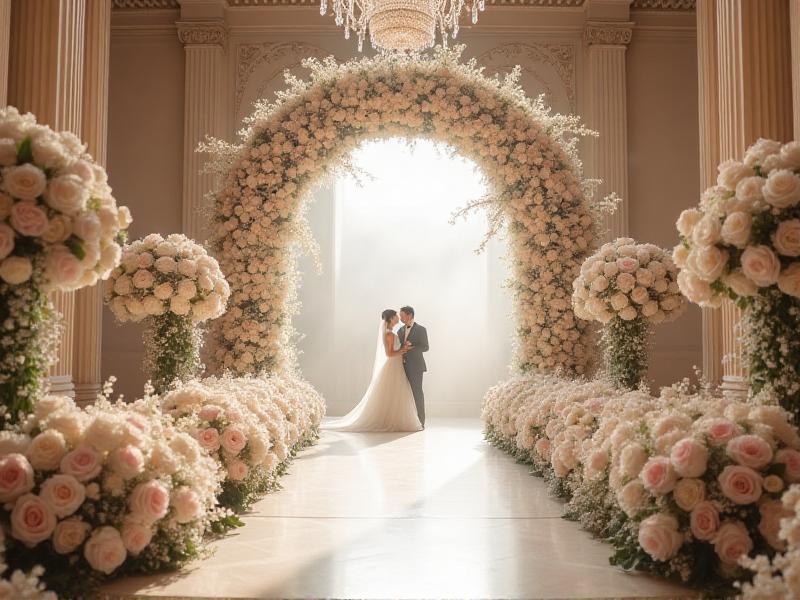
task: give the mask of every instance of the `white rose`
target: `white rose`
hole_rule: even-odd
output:
[[[99,239],[100,233],[100,222],[97,214],[93,211],[87,211],[79,215],[74,221],[74,233],[85,242],[95,242]]]
[[[762,245],[757,246],[750,246],[745,249],[741,257],[741,266],[743,274],[760,287],[767,287],[773,285],[777,281],[780,271],[780,262],[776,256],[769,247]]]
[[[24,165],[8,167],[2,170],[2,188],[12,196],[21,200],[35,200],[43,194],[47,185],[47,181],[44,172],[33,164],[24,164]]]
[[[29,280],[32,274],[33,269],[31,261],[27,257],[9,256],[0,263],[0,279],[11,285],[17,285],[25,282]]]
[[[74,215],[83,210],[89,198],[89,190],[78,176],[74,175],[62,175],[54,178],[49,182],[47,189],[44,195],[46,204],[56,210],[68,215]]]
[[[645,488],[639,480],[634,480],[629,482],[617,492],[617,501],[622,509],[629,517],[633,518],[642,507],[642,502],[646,494]]]
[[[187,280],[181,280],[177,286],[177,295],[187,300],[194,298],[197,293],[197,287],[193,281]]]
[[[119,531],[113,527],[103,526],[94,531],[84,547],[84,556],[92,568],[109,575],[123,563],[128,555]]]
[[[83,268],[79,259],[65,246],[57,244],[47,256],[45,262],[45,272],[51,284],[57,287],[68,289],[76,284],[83,273]]]
[[[781,159],[785,168],[792,170],[800,170],[800,141],[791,141],[783,146],[781,150]]]
[[[750,238],[752,223],[752,217],[748,214],[744,212],[733,212],[726,217],[721,229],[721,236],[723,241],[738,248],[744,248],[747,244]]]
[[[111,270],[115,268],[119,263],[121,251],[120,247],[115,242],[104,247],[101,252],[99,263],[99,267],[103,272],[102,278],[107,277]]]
[[[117,213],[117,224],[120,229],[127,229],[132,222],[132,217],[129,208],[126,206],[119,206]]]
[[[113,287],[113,291],[117,294],[121,296],[125,296],[130,294],[133,290],[133,284],[130,276],[126,275],[121,275],[115,280]]]
[[[63,474],[55,474],[46,480],[42,485],[40,491],[40,497],[54,513],[58,518],[63,518],[71,515],[77,511],[84,502],[86,495],[85,486],[79,482],[74,476]]]
[[[763,138],[760,138],[748,148],[745,154],[744,163],[749,166],[759,165],[770,156],[781,152],[781,143],[777,141]]]
[[[179,316],[183,316],[188,314],[191,310],[191,306],[190,302],[186,299],[180,296],[173,296],[170,301],[170,311]]]
[[[168,256],[162,256],[155,260],[155,266],[157,270],[163,273],[167,274],[176,272],[177,268],[177,263],[172,257]]]
[[[169,283],[162,283],[154,288],[154,296],[161,300],[166,300],[170,298],[173,294],[173,286]]]
[[[709,282],[714,282],[722,273],[727,263],[729,256],[727,251],[721,250],[716,246],[699,247],[694,251],[692,264],[694,272],[702,279]]]
[[[684,237],[689,237],[692,233],[693,229],[703,216],[699,210],[695,209],[689,209],[682,211],[676,223],[677,228],[680,234]]]
[[[775,248],[780,255],[794,257],[800,256],[800,220],[796,219],[792,219],[781,222],[778,226],[772,237]]]
[[[739,206],[746,206],[749,208],[756,208],[763,205],[763,194],[764,178],[757,176],[746,177],[739,181],[736,187],[736,198],[739,202]]]
[[[721,228],[719,220],[715,216],[706,215],[700,220],[694,228],[692,234],[692,238],[695,243],[702,246],[709,246],[715,244],[720,240],[721,232]]]
[[[42,233],[42,237],[46,242],[53,243],[59,243],[64,241],[69,238],[72,233],[72,223],[71,219],[63,215],[57,215],[48,221],[47,229]]]
[[[163,241],[158,244],[155,249],[156,254],[161,257],[173,257],[177,254],[177,250],[176,246],[172,243],[167,241]]]
[[[32,465],[35,469],[47,471],[50,470],[55,470],[59,467],[61,460],[66,453],[67,449],[65,438],[60,432],[53,430],[46,430],[34,437],[26,450],[26,455]]]
[[[609,300],[612,307],[615,311],[620,311],[627,306],[628,306],[629,302],[627,296],[621,293],[615,293]]]
[[[782,271],[778,278],[778,288],[785,294],[798,298],[800,298],[800,262],[794,262]]]
[[[718,170],[719,174],[717,179],[718,185],[722,186],[731,191],[735,191],[737,183],[744,178],[755,174],[752,168],[740,162],[733,160],[729,160],[719,165]]]
[[[71,518],[62,521],[57,524],[53,533],[52,542],[55,551],[60,554],[68,554],[73,552],[78,549],[85,540],[91,528],[89,524],[78,518]]]
[[[134,274],[132,278],[132,282],[134,286],[139,289],[147,289],[152,287],[154,283],[154,277],[152,273],[144,269],[138,269]]]
[[[126,299],[126,306],[128,311],[132,316],[136,320],[141,320],[146,314],[144,307],[142,303],[139,299],[130,297]]]
[[[752,296],[758,293],[758,287],[739,270],[738,269],[726,275],[723,279],[723,283],[729,287],[733,292],[739,296],[746,297]]]
[[[674,247],[672,255],[673,260],[676,266],[682,268],[686,265],[688,257],[690,252],[688,248],[682,244],[679,244]]]
[[[182,487],[175,490],[172,499],[172,503],[175,509],[175,517],[178,523],[188,523],[198,518],[203,512],[203,507],[196,492],[188,487]]]
[[[163,314],[166,310],[164,303],[153,295],[148,295],[142,299],[143,308],[145,312],[149,315],[157,316]]]
[[[630,292],[634,287],[636,283],[635,277],[631,273],[623,272],[618,274],[615,281],[617,287],[621,292],[626,293]]]
[[[657,513],[643,520],[639,526],[638,541],[643,550],[649,554],[655,561],[666,561],[675,556],[683,543],[683,537],[678,530],[678,521],[669,514]]]
[[[42,136],[32,141],[32,152],[34,162],[40,167],[46,169],[57,169],[63,166],[66,160],[65,150],[63,146],[56,137],[46,137]]]
[[[194,260],[186,259],[178,261],[177,269],[180,274],[186,277],[192,278],[196,276],[197,272],[197,264]]]
[[[639,443],[630,443],[623,448],[620,458],[620,467],[623,474],[629,477],[637,477],[648,458],[645,450]]]
[[[800,177],[796,176],[793,172],[787,169],[772,171],[767,179],[764,189],[764,196],[766,201],[771,205],[777,208],[786,208],[797,205],[800,200]]]

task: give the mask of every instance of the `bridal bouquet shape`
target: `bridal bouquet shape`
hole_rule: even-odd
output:
[[[698,207],[683,211],[676,223],[681,242],[672,253],[680,269],[678,281],[681,289],[690,300],[703,306],[718,307],[728,298],[745,310],[742,326],[744,353],[751,385],[755,393],[769,388],[787,409],[800,414],[800,340],[796,333],[800,325],[800,142],[781,143],[776,141],[761,139],[748,149],[742,160],[730,160],[720,164],[717,185],[706,190]]]
[[[4,323],[0,337],[0,401],[12,419],[30,411],[40,389],[58,339],[58,333],[48,292],[67,291],[93,285],[99,280],[107,278],[119,262],[122,241],[131,218],[127,207],[118,207],[107,182],[106,172],[86,151],[86,146],[72,133],[55,131],[37,122],[32,114],[22,114],[14,107],[0,108],[0,322]]]
[[[213,523],[227,516],[215,506],[221,480],[217,463],[209,457],[196,439],[177,428],[152,397],[129,403],[112,403],[105,399],[85,410],[76,407],[70,399],[60,396],[46,396],[37,404],[36,410],[17,430],[0,431],[0,522],[7,540],[6,559],[11,568],[27,571],[37,565],[45,567],[43,578],[59,595],[87,594],[106,577],[129,572],[152,572],[175,567],[196,556],[202,545],[203,536]]]
[[[604,325],[604,341],[606,370],[613,380],[621,386],[632,388],[638,385],[647,368],[647,339],[653,325],[676,319],[685,309],[685,300],[679,290],[676,266],[666,251],[652,244],[637,244],[632,238],[619,238],[604,245],[582,264],[579,275],[573,282],[573,304],[576,316],[583,319],[598,321]]]
[[[113,270],[105,288],[105,300],[119,322],[147,320],[147,328],[144,335],[146,352],[145,368],[157,392],[162,392],[175,380],[186,380],[196,375],[201,368],[200,351],[202,340],[199,324],[223,314],[231,291],[217,263],[201,245],[180,234],[171,234],[165,238],[158,234],[151,234],[124,247],[120,265]]]

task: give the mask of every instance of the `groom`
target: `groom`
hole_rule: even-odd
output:
[[[424,429],[425,423],[425,415],[424,394],[422,385],[423,375],[427,370],[426,364],[423,353],[428,351],[429,346],[426,328],[414,321],[414,309],[409,306],[405,306],[400,309],[399,316],[403,325],[398,333],[403,347],[408,349],[403,358],[404,369],[412,389],[419,420]]]

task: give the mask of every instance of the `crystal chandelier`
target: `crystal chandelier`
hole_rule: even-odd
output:
[[[434,45],[437,28],[445,46],[449,37],[455,38],[459,31],[459,18],[464,8],[471,16],[472,24],[477,23],[479,11],[484,11],[485,0],[332,0],[336,25],[344,27],[346,40],[350,38],[351,31],[357,35],[359,52],[363,49],[363,43],[368,31],[372,46],[377,50],[400,51],[421,51]],[[320,13],[325,16],[328,6],[328,0],[321,0]]]

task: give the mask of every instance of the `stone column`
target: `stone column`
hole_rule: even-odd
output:
[[[219,136],[223,133],[224,113],[222,92],[224,88],[225,74],[224,55],[227,42],[227,27],[223,19],[209,21],[182,20],[177,23],[179,39],[185,46],[184,141],[182,219],[183,233],[201,243],[206,240],[208,212],[204,196],[214,188],[213,175],[201,173],[206,157],[196,152],[197,146],[208,136]]]
[[[0,0],[0,106],[5,106],[7,102],[8,69],[9,61],[10,30],[11,24],[11,0]]]
[[[599,138],[588,141],[587,170],[590,176],[602,179],[602,183],[596,192],[597,199],[614,192],[623,199],[615,213],[607,217],[603,225],[611,239],[628,234],[628,169],[626,87],[626,50],[632,36],[632,23],[612,21],[589,21],[584,26],[584,41],[586,45],[586,56],[585,71],[587,75],[586,95],[587,103],[585,114],[588,126],[599,132]]]
[[[111,15],[111,3],[106,0],[86,0],[86,13],[84,55],[82,138],[88,145],[88,149],[98,164],[105,166],[108,110],[108,91]],[[101,388],[102,309],[102,284],[76,291],[73,374],[76,400],[81,404],[93,401]]]
[[[699,113],[700,165],[701,192],[715,184],[719,159],[719,129],[717,75],[716,7],[715,2],[699,2],[696,7],[697,28]],[[703,373],[712,385],[717,385],[721,382],[723,349],[722,340],[722,311],[703,307],[702,312],[703,360]]]
[[[717,67],[719,131],[719,159],[741,158],[747,147],[761,137],[787,141],[792,138],[792,113],[789,8],[789,0],[718,0],[716,7]],[[741,359],[741,347],[736,330],[741,313],[732,303],[726,302],[722,309],[723,351],[726,359],[724,363],[723,388],[733,394],[746,393],[747,385]]]
[[[792,58],[791,62],[792,66],[793,106],[794,124],[794,140],[800,140],[800,0],[790,0],[790,26],[791,36]]]
[[[45,2],[32,2],[28,0],[13,0],[11,14],[10,59],[8,86],[8,102],[21,110],[34,113],[40,122],[47,124],[57,130],[69,130],[81,137],[82,88],[85,0],[49,0]],[[51,390],[56,393],[73,394],[72,373],[72,359],[74,312],[74,293],[56,293],[53,298],[55,306],[64,318],[64,329],[57,355],[57,362],[51,370]]]

